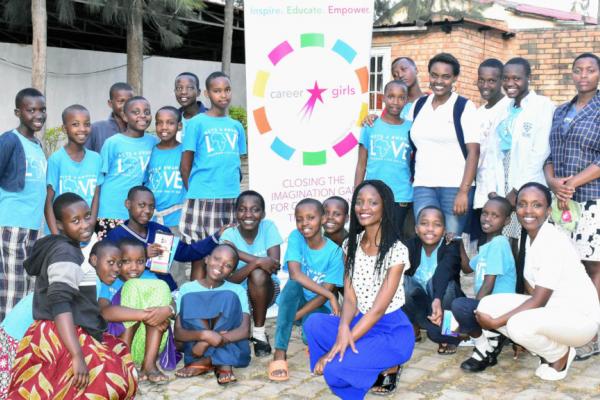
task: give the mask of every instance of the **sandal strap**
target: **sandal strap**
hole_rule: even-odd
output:
[[[481,358],[481,360],[485,360],[488,356],[488,354],[487,352],[483,353],[476,347],[474,347],[473,352],[480,356]]]

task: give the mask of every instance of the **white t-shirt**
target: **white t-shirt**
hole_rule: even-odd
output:
[[[434,110],[432,106],[433,95],[429,95],[418,115],[414,120],[411,130],[411,139],[417,148],[415,170],[414,186],[435,187],[459,187],[463,176],[465,164],[465,158],[462,152],[455,132],[453,114],[454,105],[459,95],[453,92],[448,100]],[[480,143],[479,127],[476,108],[473,102],[467,101],[461,120],[465,143]],[[409,115],[414,115],[415,102]]]
[[[372,307],[386,275],[388,269],[393,266],[404,265],[404,272],[410,268],[408,252],[407,248],[398,240],[389,250],[384,259],[380,275],[375,272],[375,267],[378,256],[368,256],[362,249],[360,245],[357,246],[352,282],[353,287],[357,298],[357,306],[359,311],[364,314],[368,312]],[[403,287],[404,274],[403,273],[401,279],[395,294],[385,312],[385,315],[397,310],[403,306],[405,302],[405,297]],[[357,242],[360,243],[364,231],[357,236]],[[343,245],[344,251],[347,249],[347,238]]]
[[[487,109],[484,104],[477,109],[477,114],[480,137],[480,154],[476,179],[476,189],[474,203],[474,208],[482,208],[488,198],[488,193],[496,191],[497,174],[504,174],[504,170],[496,171],[497,160],[499,149],[499,144],[496,133],[496,129],[499,124],[508,114],[507,110],[511,99],[505,96],[492,107]]]
[[[539,285],[545,288],[554,290],[545,307],[565,308],[587,316],[595,322],[600,324],[600,304],[596,289],[586,272],[578,253],[568,237],[547,221],[542,225],[532,245],[529,236],[526,241],[526,256],[524,270],[524,276],[530,286],[534,288]]]

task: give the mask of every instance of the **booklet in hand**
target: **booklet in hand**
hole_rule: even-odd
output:
[[[174,258],[175,252],[179,243],[179,238],[170,233],[159,231],[155,235],[155,239],[154,243],[160,244],[163,250],[161,254],[149,260],[149,267],[152,272],[164,274],[168,274]]]

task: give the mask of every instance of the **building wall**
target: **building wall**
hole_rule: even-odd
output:
[[[110,113],[107,103],[109,87],[115,82],[126,80],[126,54],[57,48],[48,48],[47,68],[48,72],[47,85],[47,98],[48,116],[46,127],[55,127],[61,124],[60,118],[63,109],[69,105],[76,103],[82,104],[90,110],[92,121],[106,119]],[[148,98],[153,111],[164,105],[178,106],[173,93],[175,76],[180,72],[189,71],[199,76],[203,88],[205,77],[213,71],[220,70],[221,64],[216,62],[158,57],[149,57],[144,62],[144,96]],[[14,116],[14,96],[20,89],[31,86],[31,46],[8,43],[0,43],[0,76],[2,80],[3,94],[0,98],[0,133],[17,126],[18,121]],[[245,68],[243,64],[232,64],[233,99],[231,104],[245,107],[246,101]],[[202,101],[206,103],[206,99],[201,97]]]

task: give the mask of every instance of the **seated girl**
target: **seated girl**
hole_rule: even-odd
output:
[[[586,344],[597,334],[600,324],[600,305],[597,292],[582,263],[579,254],[568,237],[547,221],[551,208],[551,194],[547,187],[535,182],[528,182],[519,189],[516,199],[516,210],[518,221],[527,233],[525,245],[525,260],[523,274],[527,294],[492,294],[482,299],[477,309],[476,317],[486,336],[497,334],[488,331],[498,331],[540,358],[540,364],[534,373],[543,380],[564,380],[576,353],[574,348]]]
[[[295,208],[296,229],[290,234],[285,258],[285,265],[290,277],[281,294],[278,301],[279,308],[276,322],[275,349],[273,359],[268,366],[268,376],[271,381],[284,381],[289,379],[289,370],[287,360],[287,351],[294,324],[303,325],[310,314],[315,313],[333,313],[339,315],[340,311],[337,296],[337,287],[341,287],[343,280],[343,253],[340,247],[322,234],[322,227],[326,219],[322,205],[318,200],[307,198],[300,201]]]
[[[179,347],[183,349],[185,366],[175,373],[179,377],[190,377],[204,374],[214,370],[219,385],[226,385],[236,381],[232,368],[247,367],[250,362],[250,349],[248,340],[250,323],[248,296],[246,290],[240,285],[225,280],[235,271],[239,258],[237,250],[229,244],[218,245],[206,260],[206,273],[204,277],[184,284],[180,289],[177,304],[178,313],[175,324],[175,337]]]
[[[102,318],[96,298],[96,272],[81,267],[85,259],[79,245],[91,239],[95,222],[91,216],[91,211],[84,199],[74,193],[65,193],[54,199],[53,210],[61,234],[47,236],[37,241],[30,258],[25,261],[25,268],[29,274],[37,278],[33,300],[33,314],[35,321],[29,328],[20,342],[14,364],[8,399],[28,399],[43,393],[49,398],[63,398],[76,399],[100,397],[126,399],[134,399],[137,388],[137,374],[128,349],[122,341],[104,332],[106,328],[106,321]],[[32,368],[37,372],[31,377]]]
[[[402,283],[405,268],[410,268],[408,252],[400,240],[400,234],[394,222],[394,197],[390,188],[380,180],[367,180],[358,185],[353,194],[349,237],[345,243],[346,260],[344,298],[340,317],[326,314],[312,314],[305,323],[305,330],[308,342],[311,370],[316,374],[322,374],[333,393],[343,399],[362,399],[373,385],[381,372],[387,377],[374,388],[376,394],[388,394],[395,390],[397,377],[400,372],[400,366],[410,359],[414,348],[414,335],[411,324],[401,308],[404,302],[404,293]]]
[[[168,381],[168,377],[158,369],[156,363],[160,352],[165,349],[170,331],[170,317],[174,316],[171,293],[167,284],[159,279],[151,272],[145,269],[146,261],[145,246],[137,240],[131,239],[124,239],[118,244],[121,251],[121,268],[119,277],[111,286],[103,285],[99,298],[99,302],[103,317],[109,322],[109,331],[126,342],[130,348],[134,362],[141,367],[139,381],[147,380],[153,383],[162,383]],[[171,347],[173,354],[161,357],[163,369],[174,369],[176,363],[173,345]]]
[[[219,241],[231,243],[237,248],[240,260],[236,269],[227,281],[240,284],[247,289],[252,311],[254,352],[257,357],[261,357],[271,354],[271,347],[264,327],[268,308],[274,304],[280,289],[277,273],[280,267],[280,246],[283,241],[275,224],[271,221],[265,219],[265,205],[264,198],[258,193],[250,190],[241,193],[236,200],[235,207],[238,226],[225,230]]]
[[[475,272],[474,282],[475,298],[460,297],[454,300],[451,307],[454,317],[459,324],[459,332],[470,335],[476,341],[472,356],[460,365],[463,370],[474,372],[479,372],[497,363],[497,356],[501,351],[504,344],[504,337],[499,335],[489,340],[483,335],[474,313],[481,299],[491,294],[506,293],[515,293],[516,281],[515,261],[513,256],[509,239],[502,235],[503,228],[511,222],[512,205],[504,197],[494,197],[486,202],[482,208],[480,220],[485,242],[479,249],[478,255],[471,260],[467,273]]]
[[[349,216],[349,204],[345,199],[339,196],[332,196],[323,201],[323,207],[325,211],[326,220],[323,226],[325,236],[331,240],[339,246],[341,246],[348,234],[345,228],[345,224],[347,223]]]
[[[446,242],[445,237],[445,223],[443,211],[434,206],[426,206],[418,213],[415,229],[417,236],[405,242],[409,252],[411,269],[407,271],[404,281],[404,291],[406,295],[406,301],[403,309],[415,327],[416,340],[420,341],[420,328],[424,328],[431,340],[439,344],[438,354],[452,354],[456,352],[456,347],[461,340],[456,337],[442,335],[440,326],[443,315],[443,310],[449,310],[454,299],[464,296],[460,286],[460,270],[461,266],[460,255],[461,241]]]

